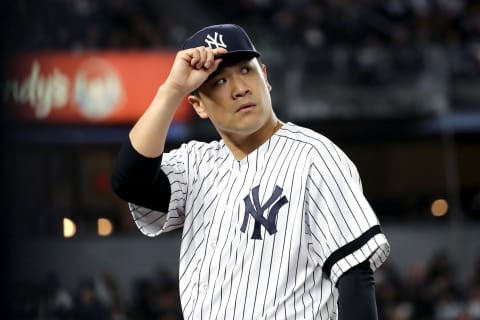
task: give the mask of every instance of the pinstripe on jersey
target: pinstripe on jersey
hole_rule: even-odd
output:
[[[389,245],[379,226],[377,218],[364,196],[356,167],[340,149],[322,135],[291,123],[287,123],[262,145],[239,162],[234,158],[222,141],[207,143],[193,141],[163,155],[162,170],[168,175],[172,191],[169,212],[163,213],[129,204],[136,224],[145,235],[152,236],[183,226],[179,271],[180,295],[185,319],[337,319],[337,293],[335,285],[340,276],[350,268],[369,258],[373,270],[379,267],[389,254]],[[271,221],[275,228],[269,230],[248,212],[245,204],[250,201],[253,212],[264,206],[263,218]],[[281,188],[281,195],[277,192],[274,200],[286,198],[276,206],[274,220],[271,215],[275,204],[268,205],[267,201],[272,197],[276,188]],[[255,228],[260,231],[261,240],[253,237]],[[255,205],[254,188],[258,191],[258,200]]]

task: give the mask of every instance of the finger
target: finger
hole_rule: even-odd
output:
[[[213,50],[210,48],[209,47],[206,51],[206,57],[204,65],[204,68],[207,69],[211,67],[214,63],[215,58]]]
[[[206,62],[208,53],[207,54],[207,50],[210,50],[210,48],[200,47],[198,51],[200,55],[200,60],[197,62],[196,67],[198,69],[199,69],[203,68]]]
[[[191,58],[190,62],[190,66],[193,68],[196,68],[196,66],[199,62],[201,58],[201,56],[199,48],[193,48],[189,53],[189,54]]]
[[[217,49],[213,49],[213,53],[216,58],[225,54],[228,52],[225,48],[215,48]]]

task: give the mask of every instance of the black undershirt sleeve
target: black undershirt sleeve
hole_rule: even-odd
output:
[[[171,193],[170,183],[166,175],[161,169],[162,156],[154,158],[147,158],[136,151],[133,147],[129,138],[122,145],[121,149],[118,155],[112,172],[111,181],[113,190],[119,197],[126,201],[151,209],[167,213],[169,205]]]
[[[341,276],[338,282],[339,298],[338,302],[339,314],[339,320],[378,320],[375,292],[373,273],[371,269],[368,261],[366,261],[354,267]]]

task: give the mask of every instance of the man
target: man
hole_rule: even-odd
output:
[[[343,152],[324,136],[291,123],[282,123],[273,112],[266,67],[257,59],[260,55],[243,29],[235,24],[209,26],[192,35],[177,54],[169,75],[158,91],[150,106],[133,127],[120,152],[111,180],[116,193],[128,202],[135,222],[144,234],[152,237],[183,226],[179,272],[180,294],[184,319],[377,319],[372,271],[381,265],[388,256],[389,246],[374,213],[363,195],[359,175],[354,165]],[[165,138],[174,113],[185,96],[201,118],[210,119],[222,139],[208,143],[191,141],[170,152],[164,152]]]

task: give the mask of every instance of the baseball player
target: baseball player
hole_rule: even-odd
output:
[[[179,262],[179,288],[184,319],[356,319],[377,319],[373,273],[389,255],[389,245],[376,216],[363,194],[359,175],[355,166],[335,144],[320,134],[292,123],[280,121],[273,111],[266,66],[259,61],[260,55],[244,30],[239,25],[225,24],[205,27],[186,40],[175,58],[168,77],[160,87],[151,104],[133,127],[119,153],[112,177],[114,191],[128,203],[136,225],[146,236],[154,236],[182,227],[183,231]],[[222,139],[210,143],[190,141],[169,152],[164,151],[165,139],[175,111],[186,96],[200,118],[210,119]]]

